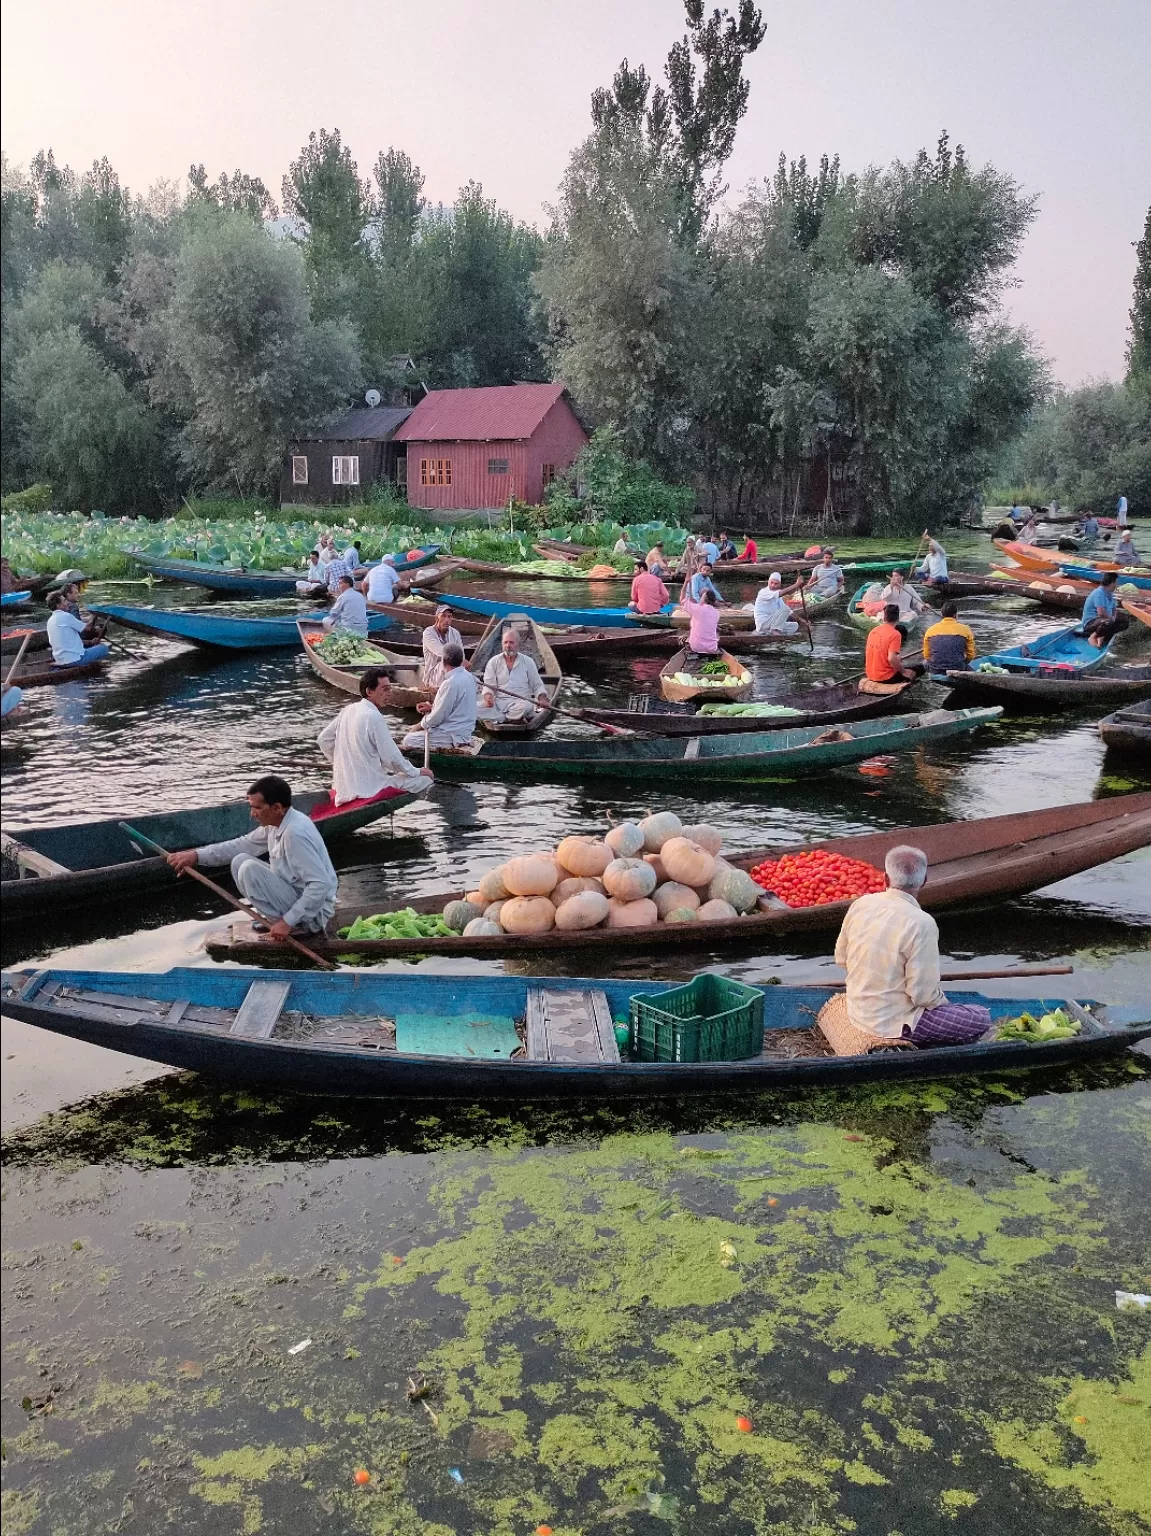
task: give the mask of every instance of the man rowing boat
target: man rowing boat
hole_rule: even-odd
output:
[[[846,994],[848,1019],[856,1029],[873,1035],[910,1041],[917,1045],[959,1045],[979,1039],[991,1025],[990,1011],[982,1005],[949,1003],[941,987],[937,923],[920,907],[917,896],[927,877],[928,859],[923,850],[905,845],[892,848],[885,858],[885,891],[859,896],[848,908],[836,943],[835,961],[847,971]]]
[[[229,864],[236,888],[265,916],[275,919],[266,929],[273,938],[284,939],[294,932],[305,934],[322,930],[335,911],[338,880],[323,840],[311,819],[292,807],[290,785],[278,775],[268,774],[256,780],[247,793],[251,816],[258,826],[252,832],[223,842],[167,854],[166,861],[178,873],[195,865],[214,866]]]

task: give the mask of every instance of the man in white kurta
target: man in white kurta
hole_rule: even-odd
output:
[[[433,624],[426,627],[422,634],[422,649],[423,653],[422,682],[425,686],[438,688],[445,675],[443,656],[445,646],[454,644],[464,650],[461,634],[451,624],[452,613],[449,607],[441,604],[436,611]]]
[[[352,801],[373,798],[389,788],[414,795],[426,793],[432,783],[431,770],[416,770],[402,755],[391,735],[381,713],[387,706],[390,687],[386,674],[376,668],[369,668],[360,679],[361,700],[346,706],[319,734],[318,743],[323,754],[333,765],[333,799],[337,807]]]
[[[372,566],[368,571],[364,584],[364,592],[368,601],[374,603],[390,603],[394,601],[401,579],[395,568],[394,556],[387,556],[380,564]]]
[[[291,806],[291,787],[277,775],[265,775],[252,786],[247,797],[256,828],[248,834],[211,845],[166,855],[168,864],[179,872],[194,865],[213,866],[229,864],[235,885],[264,918],[271,920],[268,930],[273,937],[286,938],[293,930],[304,933],[322,930],[335,911],[338,879],[320,834],[310,818]]]
[[[790,635],[798,632],[799,626],[794,617],[793,612],[782,596],[782,579],[779,573],[772,572],[767,585],[758,592],[753,607],[756,634],[765,635],[769,634]]]
[[[431,705],[423,703],[416,706],[424,718],[422,729],[408,733],[401,744],[405,750],[423,750],[426,730],[430,746],[438,749],[455,748],[470,745],[476,728],[478,695],[475,678],[464,666],[464,654],[461,644],[445,645],[443,656],[444,678]]]
[[[482,705],[478,713],[480,718],[493,721],[531,722],[539,710],[548,708],[550,701],[534,660],[520,653],[517,632],[509,625],[503,629],[501,654],[488,662],[483,675]]]

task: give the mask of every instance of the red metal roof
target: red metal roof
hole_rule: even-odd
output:
[[[395,435],[396,442],[427,441],[492,441],[525,439],[531,437],[548,412],[565,393],[565,384],[549,383],[434,391],[425,396]]]

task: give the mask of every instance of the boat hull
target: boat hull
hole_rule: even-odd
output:
[[[1124,708],[1105,718],[1099,724],[1100,735],[1107,747],[1137,754],[1151,760],[1151,702],[1144,702],[1128,708]]]
[[[173,885],[174,874],[161,857],[140,857],[117,819],[62,827],[16,829],[0,834],[0,843],[6,859],[29,873],[24,877],[2,881],[4,914],[7,919],[26,919],[96,902],[141,896]],[[172,852],[226,840],[253,830],[247,800],[188,811],[126,817],[135,828]],[[417,796],[405,795],[333,813],[316,823],[326,842],[388,816],[412,803]],[[327,790],[296,793],[293,804],[308,814],[329,802]],[[84,867],[78,867],[77,850],[82,851]],[[187,881],[188,889],[200,889]]]
[[[949,687],[957,697],[986,699],[1007,705],[1046,703],[1089,708],[1104,704],[1134,702],[1151,697],[1151,681],[1089,676],[1074,678],[1060,678],[950,671],[943,675],[932,674],[931,680]]]
[[[397,709],[416,709],[419,704],[433,701],[437,690],[421,685],[422,664],[409,657],[398,657],[379,646],[379,661],[353,665],[333,664],[317,654],[314,638],[322,639],[328,634],[322,623],[309,620],[296,620],[298,636],[309,664],[319,677],[336,688],[358,697],[360,677],[372,665],[389,668],[391,687],[388,706]]]
[[[437,594],[438,602],[459,610],[488,617],[505,617],[513,613],[522,613],[540,625],[592,627],[598,629],[631,628],[639,625],[639,618],[635,613],[625,608],[576,609],[536,607],[515,602],[464,597],[458,594]],[[422,587],[413,587],[415,595],[424,596]],[[670,615],[673,605],[669,604],[662,611]]]
[[[210,971],[187,968],[158,974],[52,971],[3,973],[1,999],[5,1014],[55,1033],[124,1053],[263,1089],[359,1097],[502,1099],[604,1098],[752,1091],[762,1088],[921,1077],[1052,1065],[1115,1053],[1151,1033],[1151,1022],[1084,1015],[1084,1035],[1042,1046],[1007,1042],[840,1057],[760,1056],[737,1062],[671,1063],[583,1063],[526,1059],[477,1060],[234,1034],[224,1025],[168,1023],[159,1008],[135,1013],[122,1002],[137,998],[174,1012],[187,1001],[234,1014],[255,982],[283,985],[286,1007],[304,1013],[368,1018],[416,1007],[448,1017],[477,1008],[518,1018],[528,1010],[528,991],[599,990],[615,1016],[626,1012],[631,998],[666,991],[664,984],[640,981],[470,976],[403,978],[351,971],[329,974],[233,969]],[[830,987],[764,988],[765,1029],[808,1029],[810,1018],[835,992]],[[976,992],[951,991],[953,1001],[985,1004],[995,1020],[1069,1004],[1062,997],[995,998]],[[109,1004],[52,1005],[52,985],[109,996]]]
[[[300,645],[296,614],[264,618],[216,614],[206,611],[143,608],[117,605],[93,606],[92,612],[108,617],[123,627],[168,639],[182,641],[210,650],[242,651],[272,648],[293,648]],[[386,614],[370,613],[369,618],[369,634],[383,633],[394,623]],[[303,617],[317,622],[323,615],[312,613]]]
[[[1151,793],[978,820],[899,828],[804,845],[881,866],[891,848],[908,842],[923,849],[929,860],[928,878],[918,900],[927,911],[938,912],[1026,893],[1151,845]],[[316,947],[330,956],[351,951],[373,961],[419,953],[496,959],[515,954],[588,952],[606,956],[621,948],[638,950],[733,946],[766,950],[790,934],[837,930],[850,903],[843,901],[814,907],[775,909],[724,922],[616,930],[422,939],[418,941],[339,939],[336,929],[389,907],[384,900],[371,907],[341,909]],[[238,927],[208,939],[208,952],[213,958],[245,962],[288,957],[287,947]],[[765,847],[725,855],[738,868],[750,869],[795,848]],[[440,912],[449,901],[463,899],[464,891],[447,890],[425,897],[395,902],[422,912]]]
[[[237,595],[272,597],[294,596],[299,575],[231,569],[208,562],[157,559],[129,552],[133,560],[154,575],[166,579]]]
[[[766,701],[797,708],[803,705],[800,715],[786,717],[733,717],[653,711],[585,708],[574,711],[591,723],[610,725],[652,735],[675,736],[738,734],[830,724],[877,717],[893,713],[904,695],[916,683],[907,681],[898,691],[888,695],[861,694],[852,683],[833,688],[809,690],[801,695],[783,696]]]

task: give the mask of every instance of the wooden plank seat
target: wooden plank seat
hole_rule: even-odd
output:
[[[620,1059],[615,1037],[611,1011],[605,992],[598,989],[577,989],[554,991],[532,988],[528,992],[526,1017],[527,1027],[527,1052],[529,1059],[586,1064],[618,1064]]]

